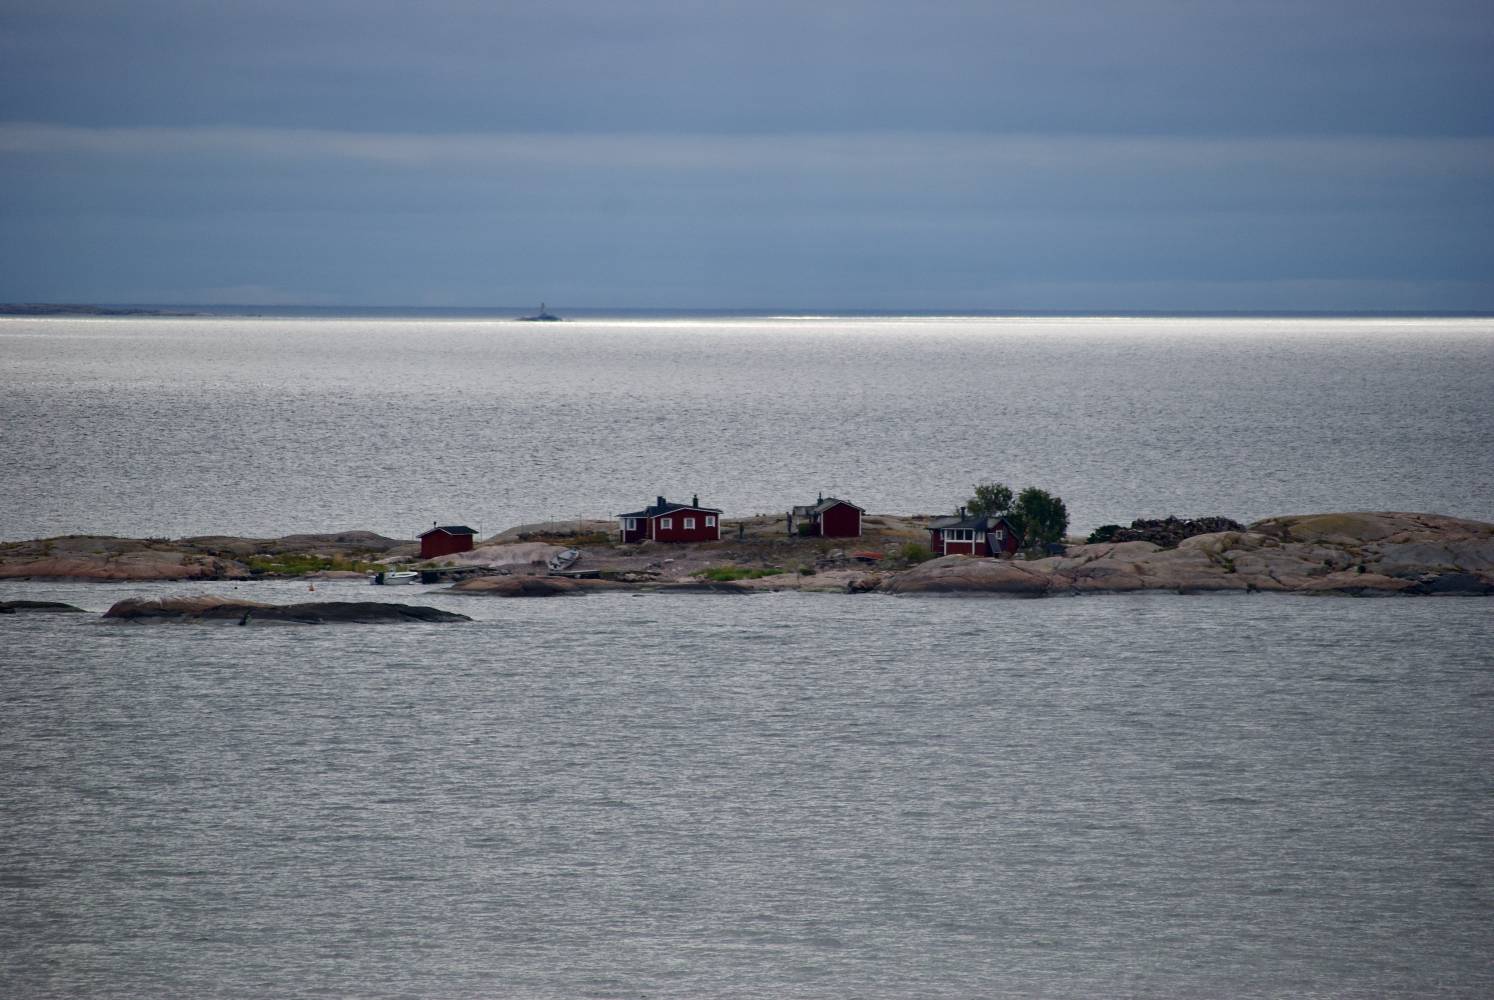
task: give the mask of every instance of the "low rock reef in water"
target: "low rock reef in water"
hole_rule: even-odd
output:
[[[310,624],[351,623],[356,624],[469,622],[471,617],[430,607],[384,602],[313,602],[284,605],[277,605],[208,596],[150,599],[129,599],[115,603],[103,616],[107,619],[138,621],[212,621],[246,625],[258,623]]]
[[[30,613],[34,612],[45,613],[82,613],[83,609],[65,603],[45,601],[18,600],[0,601],[0,614]]]

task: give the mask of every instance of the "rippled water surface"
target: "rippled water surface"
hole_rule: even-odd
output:
[[[479,620],[447,627],[105,625],[95,618],[1,617],[0,728],[0,991],[10,996],[699,997],[1488,996],[1491,941],[1490,618],[1483,598],[1376,600],[1154,595],[1032,601],[794,595],[616,595],[514,602],[402,588],[399,598],[461,610]],[[83,585],[5,583],[0,590],[103,608],[120,596],[231,587],[225,584]],[[322,583],[321,597],[393,597],[356,583]],[[259,584],[255,597],[293,601],[303,584]]]
[[[93,584],[0,581],[0,599],[68,600],[90,615],[0,615],[0,997],[598,997],[1483,997],[1494,994],[1491,614],[1487,599],[1329,599],[1151,594],[1033,601],[830,595],[607,595],[519,602],[325,580],[317,598],[406,600],[469,613],[472,624],[326,627],[104,624],[96,614],[123,597],[209,591],[283,603],[308,598],[304,582]],[[363,527],[407,537],[433,518],[495,529],[544,517],[602,515],[690,491],[733,514],[781,510],[825,489],[881,512],[945,511],[984,478],[1042,485],[1065,497],[1077,528],[1172,512],[1254,517],[1315,510],[1410,509],[1492,519],[1494,327],[1486,320],[596,320],[540,328],[486,320],[141,319],[0,321],[0,539],[74,532],[268,534]]]
[[[174,536],[209,533],[267,535],[364,527],[407,538],[432,521],[469,523],[488,531],[531,521],[632,511],[657,495],[701,497],[730,515],[782,511],[825,490],[882,513],[951,511],[979,480],[1039,485],[1065,498],[1078,530],[1144,516],[1222,514],[1246,521],[1275,514],[1357,509],[1430,511],[1494,520],[1494,320],[1038,319],[601,320],[548,324],[444,319],[0,319],[0,410],[6,445],[0,460],[0,538],[26,538],[77,532]]]

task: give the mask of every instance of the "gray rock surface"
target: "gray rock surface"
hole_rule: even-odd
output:
[[[1242,531],[1226,531],[1188,537],[1169,550],[1143,541],[1073,546],[1063,556],[1024,562],[952,556],[930,561],[887,580],[881,589],[891,593],[993,593],[1022,596],[1161,590],[1183,593],[1226,592],[1281,592],[1359,596],[1381,595],[1494,594],[1494,524],[1429,514],[1355,513],[1268,518]]]
[[[585,592],[584,582],[565,578],[534,576],[483,576],[462,581],[447,589],[452,592],[497,597],[542,597],[579,595]]]

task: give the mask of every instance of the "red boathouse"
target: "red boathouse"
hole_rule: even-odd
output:
[[[452,525],[440,526],[433,523],[433,527],[420,535],[420,558],[429,559],[462,552],[471,551],[474,547],[475,530],[464,525]]]
[[[655,504],[640,511],[619,515],[622,542],[627,543],[649,540],[664,542],[693,542],[716,541],[720,539],[720,509],[701,507],[697,495],[689,504],[668,502],[663,496],[658,496]]]
[[[1006,518],[983,515],[968,515],[963,507],[956,516],[935,518],[930,521],[930,550],[936,556],[963,554],[981,557],[1011,555],[1020,548],[1021,536]]]
[[[830,538],[852,538],[861,537],[862,531],[861,519],[865,512],[863,508],[835,497],[827,498],[821,496],[814,505],[795,506],[790,515],[790,533],[797,532],[811,536]]]

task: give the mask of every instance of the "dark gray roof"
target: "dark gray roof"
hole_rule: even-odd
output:
[[[693,504],[668,502],[661,497],[659,502],[640,511],[625,513],[617,516],[628,518],[649,518],[669,514],[682,510],[692,510],[721,515],[722,510]]]
[[[841,503],[856,510],[862,514],[866,513],[865,509],[847,501],[832,497],[818,499],[815,504],[805,505],[799,505],[792,508],[792,516],[797,517],[810,517],[821,514]]]
[[[421,534],[419,537],[438,532],[442,532],[453,535],[475,535],[479,532],[472,528],[464,525],[446,525],[444,526],[434,526]]]
[[[960,517],[958,515],[931,519],[928,526],[934,530],[956,529],[967,529],[982,531],[995,528],[1000,524],[1004,524],[1015,533],[1015,529],[1005,517],[995,517],[982,514]]]
[[[814,513],[822,513],[839,504],[844,504],[851,507],[864,514],[865,509],[847,501],[832,497],[823,498],[823,499],[809,509]]]

